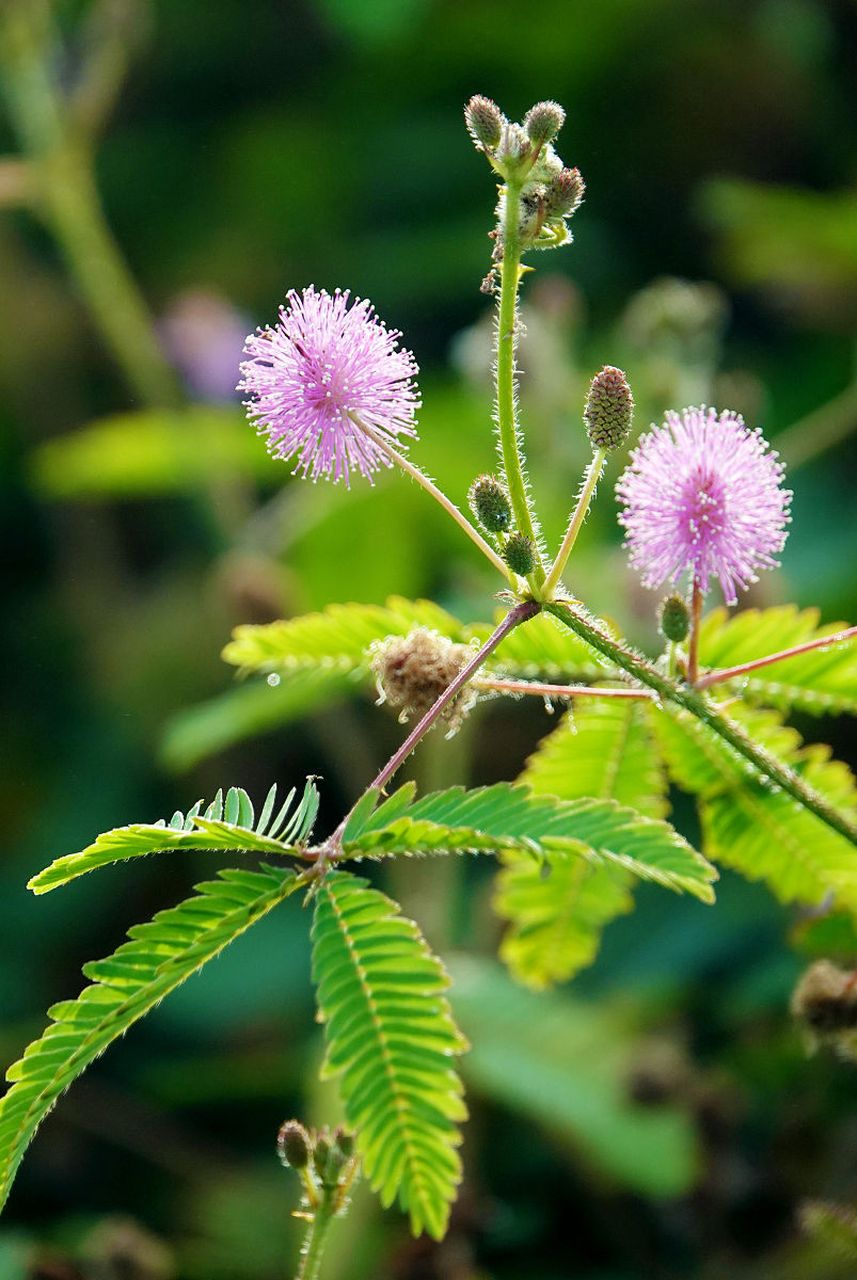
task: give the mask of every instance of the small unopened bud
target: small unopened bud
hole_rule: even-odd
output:
[[[811,1031],[820,1036],[834,1036],[840,1032],[857,1030],[857,973],[842,969],[827,960],[819,960],[810,966],[799,981],[792,995],[791,1008],[793,1015]]]
[[[525,578],[532,570],[535,563],[535,551],[533,542],[530,538],[519,532],[513,532],[507,540],[502,553],[505,561],[513,572]]]
[[[277,1149],[279,1158],[284,1165],[300,1170],[306,1168],[309,1162],[312,1146],[309,1135],[302,1125],[293,1119],[284,1123],[279,1131],[277,1141]]]
[[[606,366],[592,379],[583,414],[585,425],[593,448],[611,450],[619,448],[627,439],[631,429],[634,407],[633,397],[624,373],[616,367]]]
[[[334,1132],[334,1141],[343,1159],[350,1159],[354,1152],[355,1143],[354,1136],[340,1127]]]
[[[326,1131],[317,1136],[312,1156],[314,1169],[318,1177],[324,1182],[329,1172],[329,1167],[332,1150],[330,1139]]]
[[[526,132],[520,125],[512,123],[505,123],[502,130],[501,140],[497,147],[496,156],[497,163],[501,166],[506,176],[513,175],[520,169],[528,167],[531,162],[532,145]]]
[[[671,594],[660,603],[658,614],[658,624],[662,635],[668,640],[675,643],[682,643],[688,636],[690,624],[690,617],[688,607],[684,599],[679,594]]]
[[[585,183],[578,169],[563,168],[548,184],[545,200],[547,217],[567,217],[574,213],[581,203],[585,193]]]
[[[468,130],[474,142],[481,150],[492,151],[499,143],[505,118],[499,108],[492,100],[480,95],[474,95],[465,106],[465,119]]]
[[[531,141],[538,146],[553,140],[561,129],[566,117],[564,109],[557,103],[553,101],[545,101],[536,104],[528,111],[524,119],[524,127]]]
[[[468,502],[475,517],[486,531],[493,533],[506,532],[511,522],[511,507],[506,489],[491,475],[482,475],[472,482],[468,495]]]

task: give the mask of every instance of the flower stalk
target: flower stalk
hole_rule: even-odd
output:
[[[729,668],[711,671],[696,681],[696,688],[702,690],[751,672],[805,653],[845,643],[857,636],[857,627],[852,627],[821,637],[817,637],[811,640],[742,664]]]
[[[584,481],[559,551],[543,586],[544,599],[552,600],[569,557],[581,528],[588,514],[607,455],[606,448],[600,448],[595,451],[584,477]]]

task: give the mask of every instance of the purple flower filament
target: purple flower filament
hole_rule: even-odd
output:
[[[783,467],[758,429],[750,430],[739,415],[703,407],[667,413],[665,423],[643,436],[617,486],[617,494],[624,507],[618,519],[625,529],[632,564],[641,571],[645,585],[655,588],[688,572],[704,593],[711,577],[719,579],[727,604],[736,604],[738,592],[757,580],[759,570],[774,567],[786,540],[791,493],[782,487]]]
[[[337,291],[332,295],[310,286],[301,293],[290,291],[275,326],[248,336],[238,389],[248,394],[247,413],[274,457],[295,461],[295,471],[316,480],[321,476],[348,484],[355,469],[369,481],[382,464],[392,465],[383,444],[401,448],[402,439],[417,438],[415,416],[420,404],[415,382],[418,369],[412,353],[399,347],[399,332],[388,330],[367,300],[356,300],[349,306],[350,293]]]

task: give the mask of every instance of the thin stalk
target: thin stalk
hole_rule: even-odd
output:
[[[692,588],[692,594],[687,675],[688,683],[693,686],[697,685],[699,670],[699,635],[701,623],[702,603],[703,593],[698,578],[694,576]]]
[[[606,449],[597,449],[594,454],[584,477],[584,481],[560,548],[543,587],[544,599],[552,599],[578,535],[588,513],[607,455]]]
[[[563,685],[521,680],[503,679],[488,677],[476,677],[472,682],[474,686],[485,690],[505,693],[565,698],[584,697],[600,697],[651,700],[654,696],[650,690],[611,687]]]
[[[501,278],[496,337],[496,417],[503,468],[511,504],[518,530],[532,541],[537,563],[529,579],[535,595],[539,593],[544,577],[537,536],[528,496],[516,413],[515,360],[517,341],[518,300],[521,260],[519,227],[520,219],[520,186],[507,181],[502,236],[503,254],[500,272]]]
[[[806,642],[730,668],[711,671],[696,682],[697,689],[705,689],[714,685],[804,653],[839,644],[857,636],[857,625],[827,636],[815,638]]]
[[[499,572],[508,580],[513,590],[517,589],[516,577],[497,553],[458,508],[420,468],[399,452],[378,432],[353,414],[350,415],[361,430],[372,439],[397,466],[419,483],[432,498],[437,501]]]
[[[421,740],[434,725],[444,710],[479,669],[501,642],[513,629],[538,613],[541,607],[533,601],[524,601],[514,606],[498,625],[490,636],[422,718],[369,785],[368,790],[382,791]],[[307,851],[306,858],[323,859],[326,850],[336,856],[341,836],[351,816],[352,810],[344,818],[336,830],[321,850]]]
[[[751,740],[742,728],[722,715],[701,691],[670,679],[655,669],[647,660],[616,642],[586,615],[567,603],[550,601],[544,608],[619,668],[654,692],[658,697],[688,711],[700,720],[761,774],[810,811],[830,828],[857,847],[857,824],[845,814],[840,812],[793,771]]]
[[[295,1280],[318,1280],[329,1228],[334,1217],[333,1196],[326,1190],[313,1212],[312,1218],[308,1225],[301,1251],[299,1267]]]

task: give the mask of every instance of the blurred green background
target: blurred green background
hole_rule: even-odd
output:
[[[628,370],[643,427],[665,409],[703,401],[742,411],[782,448],[795,494],[793,528],[780,571],[757,586],[748,602],[818,604],[826,621],[857,616],[857,7],[852,0],[544,0],[540,5],[438,0],[4,0],[0,8],[0,454],[3,687],[0,1058],[9,1063],[40,1028],[45,1007],[80,990],[79,965],[119,944],[127,927],[182,896],[212,859],[163,859],[106,873],[36,902],[23,887],[32,872],[108,827],[160,817],[234,782],[260,797],[271,783],[322,775],[323,823],[334,823],[401,737],[394,719],[367,700],[338,702],[306,716],[260,686],[224,699],[234,676],[218,657],[232,627],[344,601],[427,595],[469,620],[489,617],[495,582],[419,490],[393,475],[349,492],[302,484],[264,456],[232,392],[243,333],[272,318],[288,287],[351,287],[403,333],[423,369],[422,441],[412,452],[460,504],[475,473],[493,465],[488,389],[490,305],[478,288],[488,264],[494,184],[463,130],[461,106],[474,91],[491,95],[516,119],[538,98],[556,97],[569,111],[559,150],[589,184],[571,248],[536,258],[527,282],[522,400],[533,473],[548,538],[557,541],[587,453],[579,413],[589,376],[608,361]],[[467,866],[457,882],[410,866],[386,879],[451,960],[459,985],[458,1013],[471,1039],[465,1185],[447,1242],[410,1241],[404,1221],[363,1194],[330,1248],[329,1280],[511,1280],[851,1276],[855,1266],[799,1227],[806,1200],[857,1201],[854,1067],[806,1054],[786,1009],[803,957],[794,919],[758,888],[725,876],[713,911],[652,890],[608,932],[600,959],[567,990],[542,998],[514,989],[493,962],[498,935],[485,868]],[[335,1120],[333,1097],[314,1082],[321,1048],[309,991],[305,921],[297,905],[257,928],[96,1064],[43,1127],[0,1225],[0,1280],[265,1280],[287,1274],[296,1250],[295,1189],[274,1158],[274,1134],[285,1116]],[[490,703],[453,743],[428,740],[411,767],[424,785],[514,777],[547,723],[544,708]],[[570,577],[576,592],[644,644],[654,641],[654,599],[627,574],[607,483]],[[847,725],[825,720],[799,726],[854,762]],[[125,270],[150,310],[158,349]],[[693,839],[692,816],[680,808],[675,821]]]

